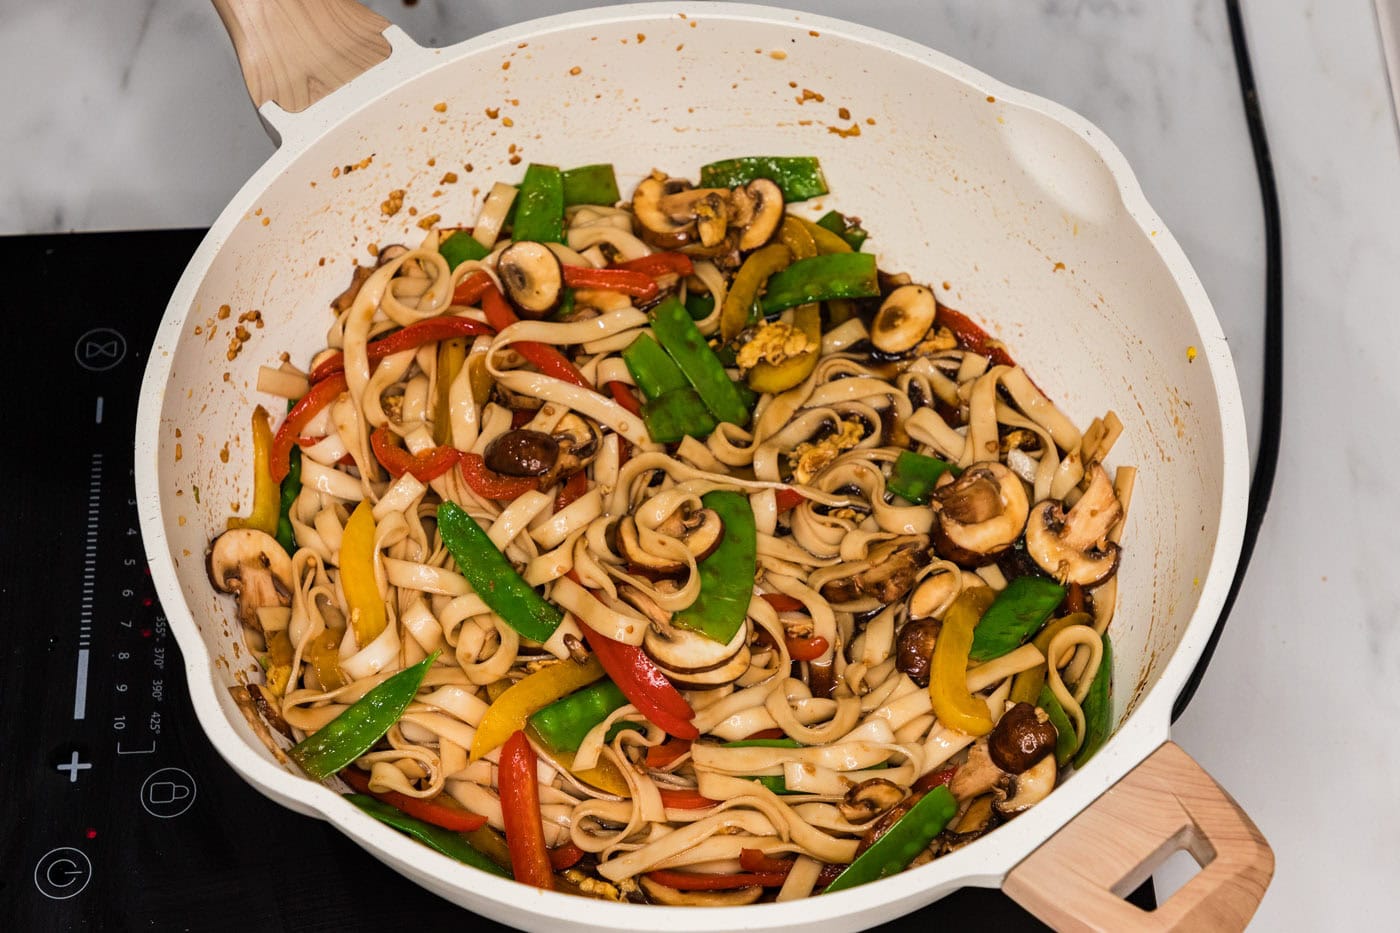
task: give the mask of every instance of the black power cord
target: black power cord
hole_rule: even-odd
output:
[[[1260,188],[1265,232],[1265,299],[1261,431],[1259,449],[1251,483],[1242,545],[1235,574],[1220,614],[1200,658],[1176,700],[1171,719],[1175,722],[1188,706],[1204,676],[1246,574],[1270,500],[1279,457],[1283,398],[1283,325],[1282,270],[1280,211],[1275,176],[1254,78],[1238,0],[1225,0],[1239,83]]]

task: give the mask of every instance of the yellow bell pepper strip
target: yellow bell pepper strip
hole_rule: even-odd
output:
[[[796,261],[771,277],[761,301],[762,313],[766,317],[805,303],[841,298],[875,297],[880,294],[875,256],[871,254],[846,252],[821,255]]]
[[[444,855],[489,873],[503,877],[512,877],[509,873],[471,845],[463,834],[444,829],[408,815],[391,805],[366,794],[357,793],[346,795],[347,800],[374,818],[427,845]]]
[[[283,696],[290,678],[294,650],[287,632],[284,628],[267,637],[268,650],[262,661],[265,671],[265,685],[274,696]]]
[[[796,217],[792,215],[785,215],[778,231],[779,242],[787,247],[795,260],[805,259],[817,255],[818,251],[814,238],[806,226]]]
[[[925,794],[881,836],[825,888],[825,893],[832,893],[884,878],[904,870],[920,852],[927,848],[957,812],[957,803],[946,786],[937,786]]]
[[[309,642],[304,652],[304,657],[315,672],[322,690],[329,691],[343,686],[348,682],[339,666],[339,646],[345,630],[328,628]]]
[[[728,159],[704,165],[700,171],[700,188],[722,187],[731,188],[744,185],[758,178],[766,178],[776,183],[782,192],[784,200],[788,202],[806,200],[829,192],[818,158],[806,156],[779,156],[775,157],[745,157]]]
[[[799,385],[813,372],[819,360],[822,336],[819,304],[813,303],[799,306],[794,311],[791,325],[805,336],[807,343],[805,348],[795,355],[776,363],[760,360],[744,376],[749,389],[762,393],[778,394]]]
[[[364,648],[382,633],[387,624],[384,602],[376,581],[374,569],[375,535],[376,527],[370,503],[363,499],[351,515],[343,532],[339,558],[342,586],[349,611],[349,621],[359,647]]]
[[[416,695],[428,670],[441,653],[436,651],[422,661],[394,674],[372,689],[327,724],[292,748],[288,753],[314,780],[322,780],[343,769],[370,749],[400,717]]]
[[[227,524],[228,529],[251,528],[273,535],[277,534],[280,500],[280,483],[273,478],[269,461],[273,438],[268,412],[260,405],[254,409],[251,422],[254,472],[253,503],[251,514],[247,518],[231,517]]]
[[[731,341],[748,325],[753,307],[763,286],[769,278],[789,266],[792,261],[792,253],[781,243],[771,243],[751,253],[745,260],[730,285],[721,309],[720,322],[720,333],[723,341]]]
[[[600,790],[625,798],[630,798],[632,793],[625,777],[612,758],[605,756],[599,757],[596,767],[585,769],[578,769],[573,766],[574,751],[562,750],[553,753],[555,760],[578,779]]]
[[[700,593],[690,606],[674,613],[672,619],[674,625],[694,631],[722,644],[727,644],[744,624],[752,595],[756,564],[757,539],[755,518],[748,497],[742,493],[730,491],[712,491],[701,497],[704,507],[715,511],[722,520],[723,530],[720,544],[709,556],[699,562]]]
[[[439,344],[437,356],[436,394],[434,405],[433,422],[433,432],[434,440],[438,446],[445,446],[451,443],[450,403],[450,389],[465,363],[467,351],[467,342],[465,337],[457,337],[444,340]]]
[[[289,472],[280,485],[279,515],[275,537],[289,555],[294,554],[296,549],[295,532],[290,520],[290,510],[301,490],[301,449],[295,446],[291,451]]]
[[[1057,767],[1063,768],[1073,757],[1078,748],[1079,742],[1070,719],[1047,684],[1042,684],[1040,693],[1036,699],[1035,704],[1046,712],[1048,719],[1057,731],[1055,754]]]
[[[719,421],[734,423],[742,426],[748,424],[750,412],[723,366],[686,310],[673,295],[662,301],[652,312],[652,327],[658,341],[670,355],[706,405]]]
[[[816,221],[816,225],[837,235],[854,251],[859,251],[868,234],[856,219],[847,217],[836,210],[830,210]]]
[[[1085,719],[1085,733],[1073,761],[1075,768],[1081,768],[1100,750],[1111,730],[1111,684],[1113,660],[1111,641],[1106,632],[1103,636],[1103,653],[1101,662],[1082,706]]]
[[[613,165],[605,163],[580,166],[565,170],[561,173],[562,179],[562,190],[565,207],[588,204],[593,205],[613,206],[621,199]]]
[[[448,263],[450,269],[455,270],[462,262],[480,260],[489,255],[490,251],[465,230],[459,230],[451,233],[439,242],[438,251]]]
[[[1030,575],[1014,578],[1000,593],[977,625],[969,655],[971,661],[984,662],[1001,656],[1019,647],[1029,635],[1039,629],[1054,610],[1064,601],[1065,588],[1051,579]]]
[[[817,246],[818,253],[822,255],[853,252],[851,246],[841,237],[805,218],[799,218],[813,238]]]
[[[953,464],[938,458],[909,451],[901,451],[896,459],[886,484],[886,489],[915,504],[927,504],[939,478],[946,472],[951,471],[956,478],[962,470]]]
[[[515,205],[512,239],[516,241],[531,241],[544,243],[565,241],[563,227],[565,199],[561,171],[555,166],[532,163],[527,168],[520,186]]]
[[[602,665],[591,655],[584,664],[568,660],[552,664],[516,682],[491,703],[475,733],[470,751],[470,760],[475,761],[504,744],[512,734],[524,728],[531,716],[561,699],[605,677]]]
[[[935,714],[941,724],[973,736],[988,734],[994,726],[985,701],[971,694],[967,686],[968,655],[972,645],[976,625],[995,597],[994,591],[987,587],[978,586],[963,591],[946,611],[942,627],[937,638],[931,662],[929,687],[932,706]]]
[[[562,622],[563,612],[545,599],[524,581],[479,525],[456,503],[448,501],[438,507],[437,514],[439,534],[461,573],[466,578],[476,594],[498,615],[524,637],[540,643],[546,642]]]
[[[1036,703],[1047,678],[1046,664],[1042,664],[1015,675],[1009,697],[1010,702]],[[1049,654],[1049,644],[1060,631],[1073,624],[1092,624],[1092,616],[1084,612],[1076,612],[1051,620],[1032,638],[1032,643],[1050,663]]]

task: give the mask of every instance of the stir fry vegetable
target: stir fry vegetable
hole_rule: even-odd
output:
[[[212,585],[232,598],[253,666],[240,704],[313,780],[341,776],[356,807],[453,858],[536,887],[607,899],[688,905],[749,903],[840,892],[949,853],[1036,805],[1101,748],[1112,726],[1111,642],[1116,595],[1133,469],[1103,465],[1126,427],[1111,411],[1080,429],[985,330],[872,251],[864,221],[830,209],[816,222],[796,202],[827,191],[816,158],[759,157],[709,164],[695,181],[653,170],[627,192],[608,163],[565,169],[537,163],[485,190],[479,214],[427,232],[419,245],[385,244],[331,303],[324,347],[263,369],[257,386],[289,402],[276,429],[260,406],[251,420],[251,514],[220,527],[206,557]]]

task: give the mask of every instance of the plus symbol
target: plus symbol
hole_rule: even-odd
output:
[[[91,763],[81,761],[79,753],[75,750],[72,755],[69,763],[57,765],[55,769],[68,772],[70,783],[76,783],[78,779],[78,772],[84,770],[93,768]]]

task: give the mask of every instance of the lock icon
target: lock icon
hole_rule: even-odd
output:
[[[168,767],[157,770],[147,777],[142,786],[140,795],[141,803],[146,812],[158,818],[167,819],[181,815],[191,807],[196,795],[196,783],[189,773],[179,768]]]

